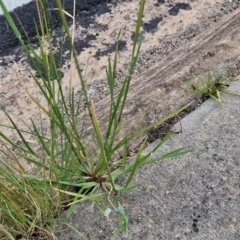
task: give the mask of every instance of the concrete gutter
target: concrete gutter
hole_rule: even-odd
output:
[[[172,137],[155,155],[159,156],[167,151],[182,147],[186,147],[194,149],[192,153],[173,159],[146,166],[139,170],[132,185],[137,185],[142,191],[120,196],[129,220],[129,233],[120,235],[117,239],[165,239],[210,239],[214,240],[218,239],[227,240],[240,239],[240,118],[240,97],[222,93],[223,105],[211,99],[209,99],[198,108],[175,125],[174,129],[182,128],[182,133]],[[113,232],[119,222],[117,215],[111,213],[108,220],[98,212],[97,208],[92,206],[90,202],[77,206],[71,218],[66,221],[83,234],[88,239],[110,239]],[[69,229],[60,234],[58,239],[69,239],[73,240],[82,239],[73,230]],[[240,92],[240,81],[232,83],[230,89]],[[157,141],[146,148],[146,152],[150,151],[157,143]]]

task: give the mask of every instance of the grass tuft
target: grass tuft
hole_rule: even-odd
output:
[[[208,98],[210,97],[221,103],[222,102],[221,93],[222,92],[240,96],[239,94],[233,91],[226,89],[229,87],[230,83],[234,81],[236,79],[232,77],[228,78],[228,73],[223,74],[219,76],[218,77],[213,67],[208,73],[208,77],[204,78],[198,79],[198,84],[196,85],[193,84],[189,85],[195,92],[200,93],[202,97],[206,97]]]
[[[4,5],[3,0],[0,0],[0,5],[8,23],[19,40],[33,68],[26,68],[44,99],[42,103],[37,97],[30,93],[18,74],[19,81],[28,96],[39,110],[39,119],[31,119],[31,125],[21,130],[6,109],[5,113],[11,125],[2,127],[12,131],[15,138],[20,140],[20,145],[2,130],[0,132],[0,141],[2,145],[0,159],[0,239],[30,239],[41,234],[54,238],[54,228],[63,208],[68,208],[68,216],[70,216],[76,204],[91,199],[101,210],[101,203],[109,203],[119,214],[121,222],[119,226],[113,234],[115,236],[122,230],[127,231],[127,217],[121,204],[116,200],[110,200],[109,194],[114,197],[119,192],[131,190],[130,184],[138,168],[146,164],[152,163],[184,154],[190,151],[184,148],[172,151],[156,158],[152,158],[154,152],[159,148],[169,139],[170,135],[163,138],[151,152],[144,156],[143,152],[145,141],[142,145],[135,159],[128,159],[128,149],[129,143],[146,132],[169,119],[186,108],[186,106],[141,130],[129,133],[119,140],[119,135],[123,113],[130,87],[132,77],[140,51],[141,43],[138,43],[138,36],[140,31],[145,1],[140,0],[138,17],[130,60],[128,73],[119,91],[114,88],[118,54],[118,42],[121,36],[121,29],[117,37],[113,61],[109,60],[106,72],[110,96],[110,102],[108,120],[106,130],[103,129],[95,111],[95,106],[88,94],[81,68],[74,45],[74,31],[69,30],[66,15],[71,17],[74,27],[75,19],[75,14],[67,13],[62,6],[60,0],[56,0],[57,8],[52,10],[58,11],[62,22],[63,36],[68,38],[71,55],[71,68],[76,67],[79,82],[83,95],[83,99],[76,99],[76,95],[72,86],[72,74],[70,74],[68,92],[64,91],[61,77],[51,41],[51,32],[49,22],[50,11],[44,1],[40,0],[36,1],[40,23],[40,27],[36,29],[39,47],[38,51],[28,42],[24,42],[13,20]],[[92,127],[93,148],[78,124],[78,116],[89,115],[89,121],[85,124]],[[42,123],[44,118],[48,119],[49,133],[44,133]],[[119,151],[123,152],[121,161],[114,162],[113,157]],[[127,175],[127,180],[119,185],[115,181],[123,175]],[[102,211],[107,217],[110,212]]]

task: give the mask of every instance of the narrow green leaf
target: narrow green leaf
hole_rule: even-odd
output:
[[[118,213],[120,217],[121,222],[118,227],[115,231],[113,235],[113,239],[115,239],[118,234],[119,234],[121,230],[123,230],[127,233],[125,234],[128,234],[128,220],[126,215],[124,209],[120,203],[118,201]]]
[[[36,155],[35,152],[30,146],[25,138],[22,134],[22,133],[15,123],[10,116],[5,110],[4,112],[7,116],[14,128],[23,142],[24,144],[27,148],[31,154]]]
[[[147,160],[148,161],[145,161],[144,165],[147,164],[153,163],[157,161],[161,161],[166,159],[175,157],[186,154],[187,153],[191,152],[194,150],[189,150],[185,148],[181,148],[174,150],[163,155],[159,157]]]
[[[115,147],[114,146],[113,151],[115,151],[121,147],[125,144],[136,138],[144,133],[166,121],[181,112],[188,107],[191,103],[188,104],[181,108],[168,115],[160,120],[155,122],[140,130],[141,131],[134,132],[130,134],[117,143]]]
[[[130,183],[131,182],[134,175],[137,169],[141,164],[141,158],[142,152],[146,144],[147,139],[145,139],[141,146],[139,151],[138,152],[136,159],[131,169],[131,171],[127,179],[125,186],[126,189]]]

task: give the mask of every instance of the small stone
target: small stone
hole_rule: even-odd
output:
[[[4,61],[3,59],[4,64],[6,64],[6,65],[10,63],[13,63],[12,59],[9,57],[4,57]]]
[[[133,17],[133,20],[136,21],[138,20],[138,16],[137,15]]]
[[[131,14],[126,14],[124,17],[125,20],[129,20],[131,18],[130,15]]]

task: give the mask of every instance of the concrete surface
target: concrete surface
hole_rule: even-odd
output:
[[[137,172],[132,185],[136,185],[143,191],[123,195],[119,197],[129,218],[129,233],[120,235],[117,239],[174,239],[235,240],[240,239],[240,140],[240,97],[222,93],[223,105],[210,99],[205,102],[196,110],[181,120],[182,133],[174,135],[156,154],[157,156],[167,151],[182,147],[193,148],[193,152],[183,156],[143,167]],[[110,239],[113,231],[117,226],[119,220],[115,214],[110,214],[110,222],[103,216],[89,203],[76,206],[74,213],[68,222],[84,235],[88,239]],[[76,232],[65,228],[58,239],[67,240],[82,239]],[[240,80],[232,83],[230,89],[240,92]],[[157,142],[147,146],[146,151],[151,150]],[[180,123],[174,125],[174,129],[179,129]]]

